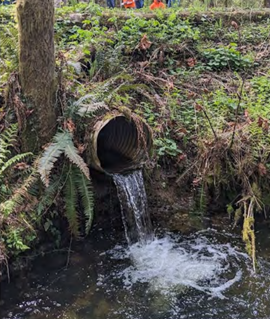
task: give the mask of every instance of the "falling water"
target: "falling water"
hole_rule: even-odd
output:
[[[118,197],[120,202],[123,222],[125,230],[125,234],[129,245],[133,244],[137,242],[144,244],[154,239],[150,217],[147,208],[147,200],[142,172],[143,171],[139,170],[126,175],[118,174],[113,174],[113,179],[117,189]]]
[[[97,229],[99,235],[94,243],[89,241],[83,249],[79,244],[80,250],[71,255],[70,267],[64,271],[51,272],[48,277],[48,269],[44,269],[44,259],[29,284],[24,296],[20,291],[20,302],[16,298],[17,286],[11,291],[9,285],[6,290],[12,297],[4,304],[5,312],[1,318],[6,319],[41,318],[56,319],[76,318],[80,319],[91,318],[114,319],[230,319],[270,319],[270,262],[258,259],[259,272],[255,276],[250,267],[251,263],[250,258],[238,247],[239,237],[233,234],[213,229],[202,230],[188,236],[163,232],[154,237],[147,208],[146,195],[141,170],[130,174],[113,176],[116,185],[121,206],[128,246],[110,233],[101,235]],[[59,259],[48,256],[46,264],[56,263],[59,268]],[[268,238],[266,249],[269,245],[269,227],[261,238]],[[66,263],[66,254],[61,257]]]
[[[143,176],[141,171],[135,171],[127,175],[118,174],[114,174],[113,179],[116,186],[121,209],[126,238],[129,246],[127,249],[118,245],[110,253],[115,259],[130,258],[133,264],[117,274],[118,278],[122,278],[125,286],[130,287],[139,283],[148,283],[152,290],[166,294],[171,294],[173,290],[177,290],[181,287],[189,287],[216,297],[223,298],[223,292],[231,287],[232,285],[241,280],[242,275],[242,271],[238,270],[231,276],[229,280],[222,280],[222,276],[226,273],[229,273],[229,266],[227,260],[228,256],[237,255],[236,251],[229,245],[223,245],[211,246],[208,241],[204,242],[203,238],[198,238],[193,242],[181,243],[181,237],[168,234],[161,238],[157,238],[153,234],[150,217],[147,208],[147,199],[144,185]],[[105,284],[100,280],[100,284]]]

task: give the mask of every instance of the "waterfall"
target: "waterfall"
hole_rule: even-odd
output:
[[[125,230],[126,239],[129,245],[133,244],[137,242],[143,244],[154,239],[152,227],[149,213],[147,207],[147,200],[142,172],[143,171],[139,170],[128,174],[123,175],[121,174],[113,174],[113,179],[117,189],[117,192],[121,207],[122,218]]]

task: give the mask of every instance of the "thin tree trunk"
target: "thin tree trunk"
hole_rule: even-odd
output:
[[[270,0],[264,0],[264,7],[269,8],[270,8]]]
[[[55,132],[56,126],[56,84],[54,46],[54,0],[17,0],[17,12],[19,32],[19,44],[20,48],[19,57],[19,75],[22,91],[26,101],[27,108],[33,111],[27,122],[28,126],[25,143],[29,142],[29,147],[25,146],[23,148],[33,148],[33,138],[35,144],[38,148],[49,141]]]

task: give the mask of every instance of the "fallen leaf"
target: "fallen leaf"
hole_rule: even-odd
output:
[[[169,90],[174,88],[174,83],[170,81],[168,81],[166,85]]]
[[[259,115],[257,123],[259,127],[262,127],[264,122],[264,119],[260,116]]]
[[[79,144],[77,147],[79,154],[82,154],[86,148],[87,147],[83,144]]]
[[[34,112],[33,108],[32,110],[28,109],[26,111],[26,115],[27,117],[33,113]]]
[[[178,129],[177,132],[178,133],[183,133],[185,136],[187,134],[187,130],[183,127],[182,127]]]
[[[201,178],[198,178],[194,179],[192,183],[194,187],[198,186],[200,184],[201,180]]]
[[[67,119],[64,123],[64,128],[68,130],[68,131],[72,133],[74,132],[76,127],[75,126],[74,122],[70,119]]]
[[[29,165],[24,162],[19,162],[21,163],[17,163],[14,167],[16,169],[20,170],[24,170],[30,167],[29,166]]]
[[[147,39],[147,35],[145,34],[144,34],[140,41],[140,42],[138,46],[138,48],[142,50],[146,50],[149,49],[152,44],[152,42]]]
[[[259,163],[258,166],[258,171],[260,176],[265,176],[267,173],[267,169],[263,163]]]
[[[191,91],[189,91],[187,95],[187,96],[189,99],[192,98],[196,97],[197,94],[195,92]]]
[[[202,111],[203,109],[202,105],[201,105],[197,103],[195,103],[195,109],[198,111]]]
[[[4,111],[0,111],[0,121],[4,118],[6,113]]]
[[[185,160],[186,160],[187,157],[186,154],[180,154],[178,157],[177,162],[179,162]]]
[[[268,120],[264,120],[264,122],[262,126],[263,130],[266,132],[270,131],[269,130],[269,124]]]
[[[187,65],[190,67],[194,67],[197,63],[196,59],[192,57],[191,57],[187,59]]]
[[[239,25],[236,23],[238,22],[232,21],[231,24],[237,31],[239,29]]]
[[[142,62],[137,62],[140,67],[143,68],[144,68],[149,65],[149,61],[140,61]]]

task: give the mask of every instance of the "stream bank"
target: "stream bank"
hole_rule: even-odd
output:
[[[250,246],[254,217],[259,221],[268,216],[269,208],[269,97],[270,93],[269,78],[269,25],[266,10],[261,21],[246,19],[254,13],[248,12],[243,13],[243,20],[234,21],[234,13],[226,13],[224,22],[219,14],[206,13],[207,19],[201,12],[199,24],[195,15],[172,11],[167,15],[130,15],[117,12],[108,12],[97,6],[79,7],[74,10],[87,20],[78,24],[62,18],[70,14],[74,8],[64,8],[58,11],[55,26],[55,35],[57,51],[56,58],[59,86],[59,99],[66,109],[67,118],[61,120],[62,129],[74,125],[78,132],[83,132],[86,117],[78,118],[73,113],[75,103],[84,96],[86,104],[95,107],[101,102],[112,111],[125,112],[128,116],[133,112],[143,117],[154,132],[154,149],[144,175],[149,202],[149,210],[157,228],[188,233],[208,226],[213,214],[229,214],[231,222],[242,225],[246,219],[247,246],[250,254],[255,248]],[[36,241],[23,229],[17,232],[16,217],[23,223],[24,217],[32,225],[38,241],[52,242],[57,245],[69,242],[68,224],[65,218],[65,202],[63,197],[59,196],[41,209],[37,205],[38,199],[34,198],[30,205],[18,206],[0,226],[4,228],[3,249],[10,257],[10,261],[23,251],[27,255],[28,248],[39,247]],[[12,34],[12,41],[4,42],[1,57],[7,66],[1,70],[1,92],[5,87],[7,112],[1,120],[1,135],[15,119],[13,100],[20,97],[17,91],[9,90],[8,74],[17,71],[17,32],[15,22],[9,21],[1,31],[1,38],[9,38],[5,35]],[[92,180],[96,190],[95,222],[109,229],[112,224],[122,233],[121,216],[114,213],[119,211],[115,190],[110,181],[93,171]],[[23,165],[10,169],[9,173],[1,177],[7,187],[2,191],[5,204],[12,194],[13,185],[21,186],[28,167]],[[76,147],[84,148],[84,133],[78,136]],[[66,162],[59,161],[54,172],[59,173]],[[34,163],[28,158],[24,163],[30,166]],[[16,143],[13,152],[21,151]],[[14,230],[18,239],[14,245]],[[6,244],[11,237],[11,248]],[[93,120],[99,117],[98,112]]]

